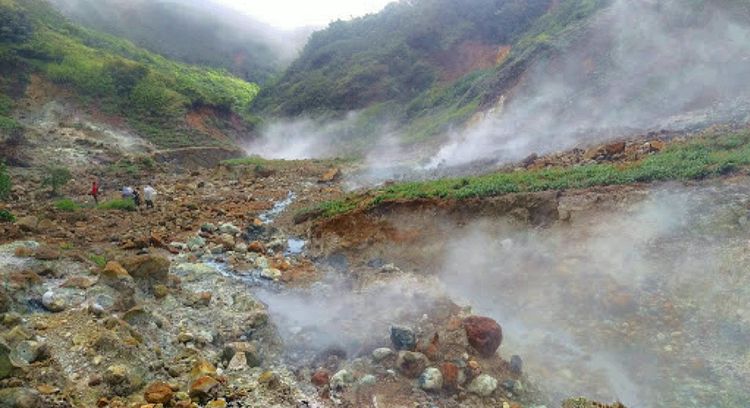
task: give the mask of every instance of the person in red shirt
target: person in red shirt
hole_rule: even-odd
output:
[[[98,181],[93,181],[91,190],[89,194],[90,195],[94,198],[96,205],[98,205],[99,186],[97,182]]]

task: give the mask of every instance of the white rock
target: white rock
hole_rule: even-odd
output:
[[[443,378],[442,374],[439,369],[434,367],[430,367],[425,370],[420,376],[418,382],[421,389],[432,391],[436,391],[440,390],[443,386]]]
[[[342,369],[336,373],[332,376],[329,383],[332,389],[337,390],[343,389],[350,384],[354,382],[354,376],[348,370]]]
[[[496,389],[498,385],[498,380],[486,374],[481,374],[472,381],[469,385],[467,389],[470,392],[478,395],[483,397],[487,397],[491,395]]]
[[[375,349],[372,353],[372,358],[375,362],[379,362],[393,355],[394,355],[394,351],[389,348],[385,347],[381,348],[379,348]]]

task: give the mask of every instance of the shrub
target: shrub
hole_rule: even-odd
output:
[[[80,209],[82,207],[72,199],[67,198],[56,201],[54,205],[56,209],[66,212],[74,212]]]
[[[7,173],[7,169],[4,163],[0,161],[0,200],[6,200],[10,194],[12,185],[10,177]]]
[[[69,182],[72,177],[71,173],[67,168],[61,167],[54,167],[46,169],[46,175],[41,185],[51,187],[51,191],[54,196],[59,195],[59,191],[63,186]]]
[[[136,207],[134,201],[131,199],[113,199],[115,200],[108,201],[100,204],[98,208],[105,210],[135,211]]]
[[[5,222],[14,222],[15,220],[15,216],[7,210],[0,210],[0,223]]]

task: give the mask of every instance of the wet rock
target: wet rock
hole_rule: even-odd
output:
[[[444,383],[442,373],[438,368],[430,367],[423,371],[418,380],[418,384],[422,389],[430,391],[437,391],[442,389]]]
[[[144,393],[144,398],[148,403],[159,404],[168,404],[172,400],[173,394],[172,388],[168,384],[161,382],[156,382],[149,385],[146,389]]]
[[[500,325],[494,320],[488,317],[476,316],[471,316],[463,320],[464,326],[469,344],[478,351],[481,356],[488,357],[492,357],[502,343],[502,331]]]
[[[191,384],[189,392],[189,397],[204,401],[219,396],[221,392],[221,384],[214,378],[206,375],[198,378]]]
[[[472,381],[467,388],[468,391],[483,397],[487,397],[491,395],[496,390],[498,385],[498,381],[494,378],[486,374],[481,374]]]
[[[61,255],[60,256],[60,251],[48,246],[39,246],[34,252],[33,257],[38,260],[50,261],[59,259]]]
[[[511,356],[510,365],[510,371],[515,375],[519,376],[522,374],[523,370],[523,362],[520,356],[516,355]]]
[[[394,351],[392,349],[388,348],[376,348],[372,353],[372,357],[373,361],[378,362],[380,362],[393,355],[394,355]]]
[[[15,387],[17,388],[10,388],[0,389],[0,407],[7,408],[37,408],[45,406],[44,404],[44,400],[40,394],[35,390],[28,388]]]
[[[45,308],[46,309],[51,312],[60,312],[66,309],[66,302],[64,298],[60,295],[50,290],[44,293],[42,297],[42,303]]]
[[[410,378],[416,378],[423,372],[429,363],[429,359],[421,353],[406,351],[400,351],[396,362],[396,366],[403,375]]]
[[[391,331],[390,338],[395,350],[407,350],[411,351],[415,349],[416,345],[416,337],[413,331],[409,328],[401,326],[392,326]]]
[[[355,381],[353,374],[346,370],[340,370],[331,377],[330,381],[330,385],[332,389],[337,390],[342,390]]]
[[[329,383],[331,376],[328,371],[324,369],[320,369],[315,372],[311,377],[311,383],[316,386],[321,387]]]

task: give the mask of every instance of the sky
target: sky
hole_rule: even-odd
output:
[[[308,0],[217,0],[238,9],[244,11],[256,18],[277,27],[287,29],[309,26],[326,26],[329,22],[339,19],[348,19],[379,11],[387,4],[394,0],[318,0],[314,1]]]

